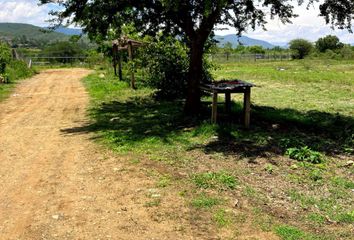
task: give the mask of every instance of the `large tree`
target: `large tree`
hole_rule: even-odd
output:
[[[112,29],[118,34],[122,25],[127,23],[134,24],[135,28],[141,33],[154,36],[159,33],[177,35],[185,39],[189,48],[190,62],[188,80],[188,91],[185,108],[186,113],[197,114],[200,108],[200,92],[199,87],[202,77],[202,62],[205,44],[209,36],[217,24],[224,24],[234,27],[239,34],[250,28],[265,27],[267,15],[272,18],[277,17],[284,23],[291,23],[290,19],[296,16],[293,11],[295,4],[312,4],[320,0],[200,0],[82,0],[39,0],[43,3],[56,3],[62,6],[62,10],[53,12],[59,22],[66,21],[80,25],[91,36],[105,38]],[[320,15],[324,17],[328,23],[338,27],[351,29],[351,22],[354,11],[354,0],[321,0]]]

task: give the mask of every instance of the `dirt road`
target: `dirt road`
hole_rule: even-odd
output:
[[[144,173],[144,169],[129,166],[124,159],[117,158],[107,151],[100,149],[90,139],[92,135],[75,133],[75,128],[86,123],[86,109],[88,105],[88,96],[79,80],[90,72],[83,69],[64,69],[62,70],[47,70],[20,84],[11,97],[0,105],[0,239],[138,239],[198,239],[198,233],[194,233],[193,227],[180,231],[181,225],[190,226],[177,216],[162,216],[161,212],[168,215],[164,208],[168,210],[172,206],[160,206],[159,209],[146,207],[146,203],[151,198],[150,194],[160,190],[154,189],[154,182]],[[174,201],[174,208],[180,208],[183,215],[183,207]],[[165,196],[167,203],[169,196]]]

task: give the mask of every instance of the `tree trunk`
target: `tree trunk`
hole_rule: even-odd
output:
[[[188,79],[188,84],[187,97],[184,110],[186,114],[191,115],[199,115],[201,107],[201,103],[200,84],[202,80],[203,55],[203,48],[204,44],[199,41],[192,41],[190,47],[190,61]]]

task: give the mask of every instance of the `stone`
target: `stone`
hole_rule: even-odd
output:
[[[52,218],[56,220],[58,220],[60,217],[60,215],[56,214],[57,215],[52,215]]]

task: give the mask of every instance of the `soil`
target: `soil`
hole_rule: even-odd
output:
[[[62,69],[44,71],[32,78],[24,81],[18,86],[10,98],[0,104],[0,239],[156,239],[221,239],[217,229],[208,227],[211,225],[194,224],[196,212],[188,206],[183,198],[179,197],[178,189],[158,189],[154,178],[150,176],[148,166],[132,164],[127,157],[117,155],[97,144],[92,140],[95,136],[91,133],[82,131],[82,127],[88,124],[87,111],[89,97],[80,80],[91,72],[85,69]],[[238,229],[240,239],[278,239],[270,233],[255,232],[251,229]]]

